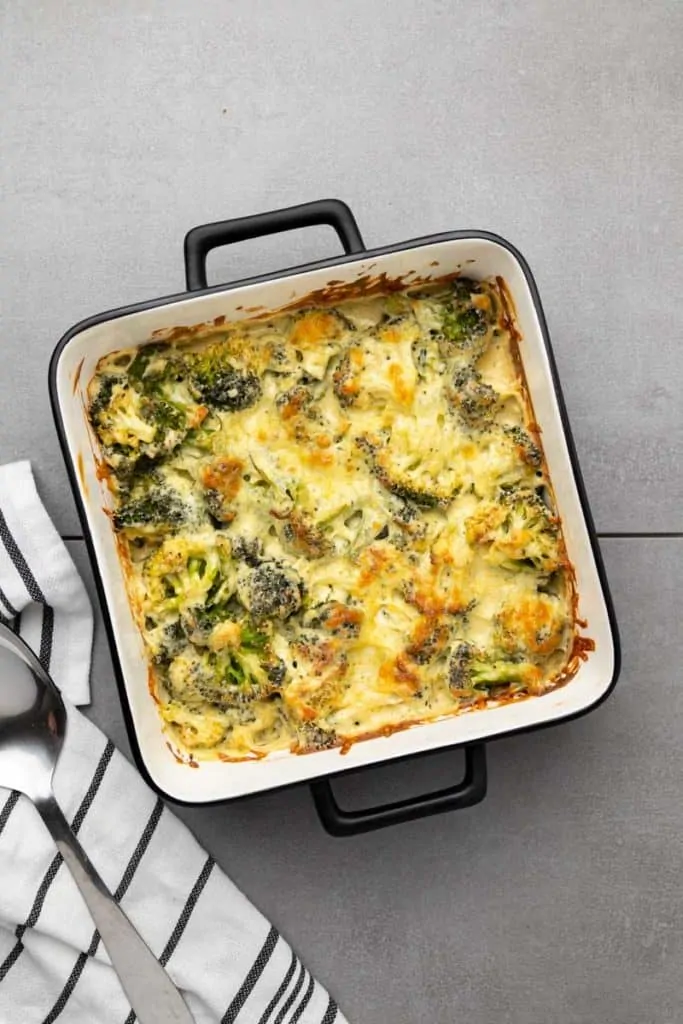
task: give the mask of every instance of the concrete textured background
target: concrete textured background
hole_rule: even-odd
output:
[[[334,841],[321,830],[305,787],[217,809],[180,811],[220,864],[283,931],[357,1024],[469,1021],[476,1024],[667,1024],[681,1019],[683,965],[681,680],[680,589],[683,566],[683,321],[678,287],[683,236],[682,89],[683,5],[672,0],[555,3],[550,0],[393,0],[236,0],[122,0],[118,3],[16,0],[0,7],[0,346],[0,462],[30,456],[46,503],[90,586],[91,576],[48,407],[46,378],[49,353],[70,324],[100,310],[182,289],[182,237],[192,225],[334,195],[350,203],[369,246],[460,227],[488,228],[505,236],[528,256],[544,302],[579,455],[599,532],[623,638],[625,668],[613,697],[595,713],[570,725],[490,745],[490,795],[479,807],[355,839]],[[215,283],[334,254],[338,245],[329,229],[314,229],[224,249],[209,261]],[[339,795],[358,804],[441,785],[459,769],[457,755],[443,754],[343,781]],[[97,627],[92,715],[124,750],[127,744],[101,620]]]

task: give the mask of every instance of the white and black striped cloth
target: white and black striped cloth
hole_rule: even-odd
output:
[[[0,467],[0,615],[23,635],[68,697],[69,735],[55,775],[55,793],[66,815],[109,888],[182,991],[198,1024],[345,1024],[335,1002],[307,971],[287,943],[230,881],[189,832],[153,794],[111,742],[73,706],[87,702],[93,615],[76,569],[39,500],[28,462]],[[79,893],[33,806],[24,798],[0,788],[0,1024],[134,1024],[135,1019]]]

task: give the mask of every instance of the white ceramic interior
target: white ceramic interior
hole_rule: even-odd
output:
[[[615,668],[615,652],[606,605],[574,477],[536,308],[520,263],[508,249],[492,240],[475,237],[439,240],[262,282],[202,295],[119,316],[78,331],[63,347],[56,368],[57,397],[67,443],[98,563],[140,755],[152,783],[171,799],[196,803],[227,799],[442,747],[471,742],[577,714],[595,704],[611,686]],[[158,329],[209,321],[219,316],[237,320],[248,317],[245,307],[263,306],[272,311],[332,281],[352,282],[367,274],[437,276],[463,268],[470,277],[503,276],[516,304],[522,358],[564,529],[569,556],[575,567],[580,598],[579,613],[597,647],[568,684],[550,694],[497,708],[471,712],[415,727],[390,736],[360,741],[343,755],[336,748],[303,756],[282,752],[259,761],[238,763],[205,762],[194,768],[177,762],[170,750],[147,683],[147,670],[142,641],[131,614],[110,521],[103,509],[110,503],[106,487],[97,479],[92,440],[84,412],[85,390],[99,359],[110,351],[143,343]]]

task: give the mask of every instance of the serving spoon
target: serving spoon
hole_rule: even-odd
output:
[[[60,692],[31,649],[5,625],[0,622],[0,786],[22,792],[35,805],[73,876],[88,907],[123,989],[140,1024],[195,1024],[178,989],[111,895],[71,828],[55,798],[52,783],[54,773],[67,732],[67,714]]]

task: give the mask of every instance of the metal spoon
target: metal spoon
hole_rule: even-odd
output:
[[[140,1024],[194,1024],[194,1020],[177,988],[111,895],[71,829],[55,798],[52,786],[53,775],[65,738],[67,727],[66,710],[59,691],[30,648],[4,624],[0,623],[0,786],[20,791],[34,803],[81,891],[120,981]]]

